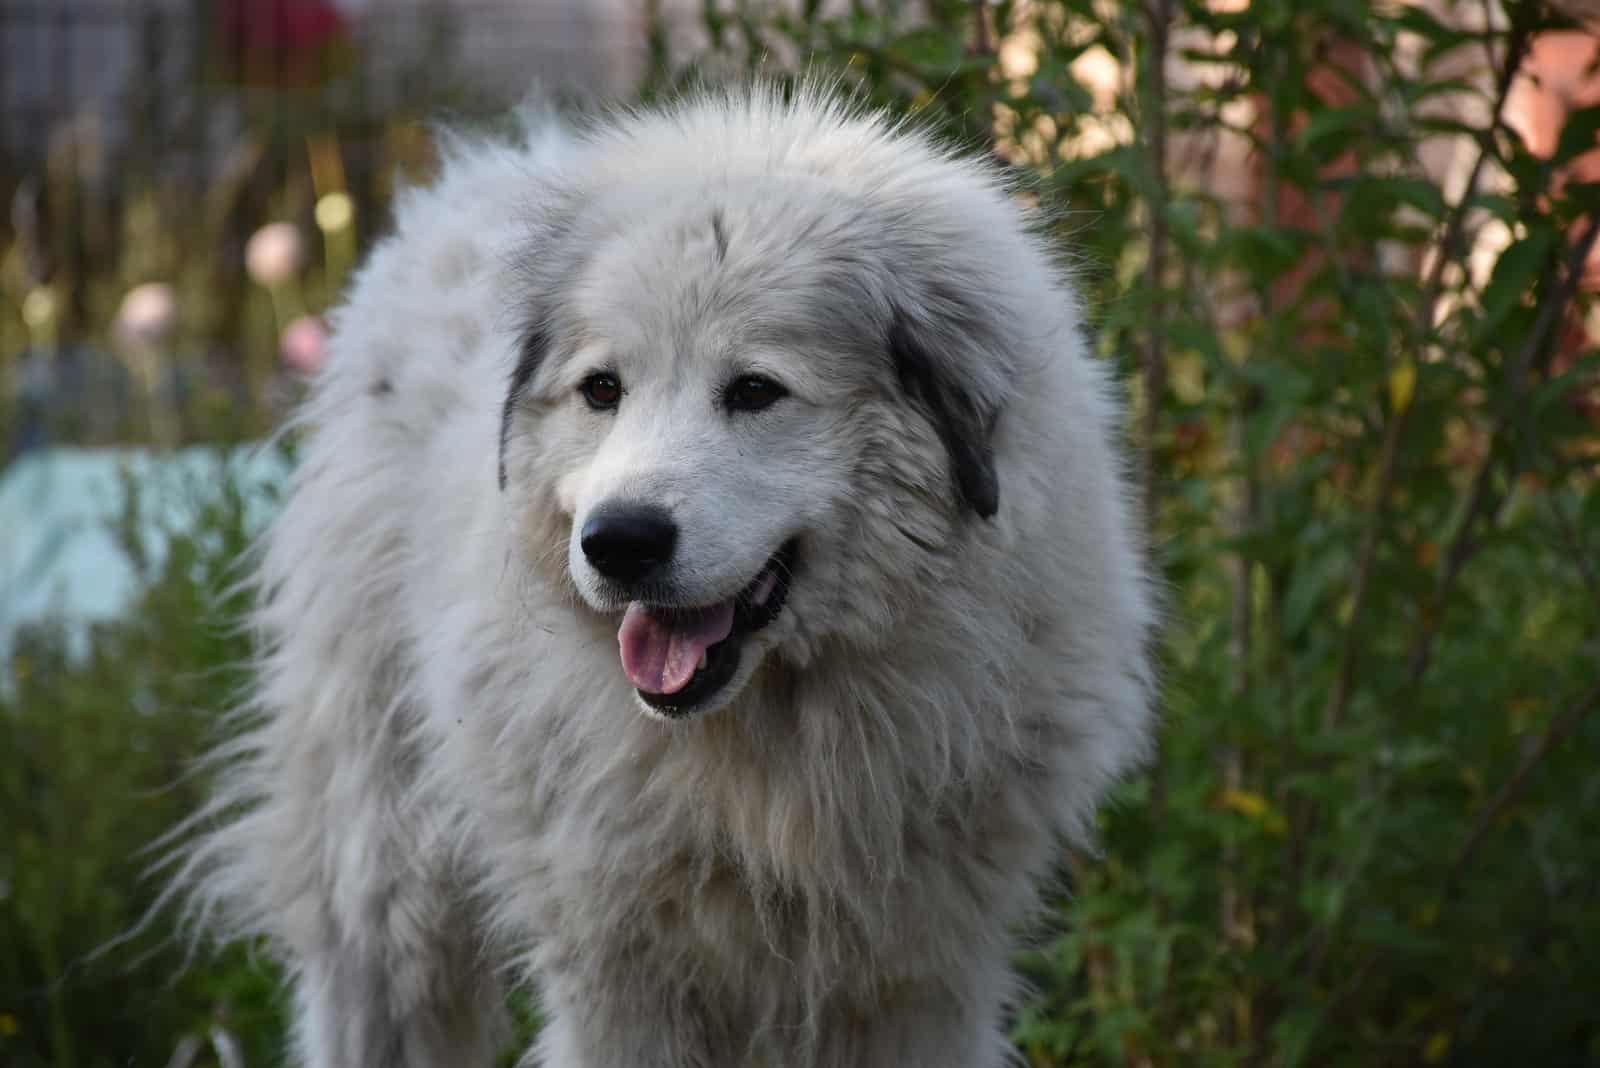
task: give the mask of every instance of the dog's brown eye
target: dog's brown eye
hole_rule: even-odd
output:
[[[724,392],[724,402],[730,410],[757,411],[767,408],[787,394],[787,390],[772,380],[757,375],[745,375],[734,381]]]
[[[590,407],[596,410],[610,410],[616,408],[623,393],[619,380],[614,375],[607,373],[598,373],[585,378],[578,389]]]

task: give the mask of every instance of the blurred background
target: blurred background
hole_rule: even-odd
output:
[[[1115,366],[1133,401],[1127,435],[1170,600],[1161,755],[1104,816],[1101,855],[1063,855],[1059,904],[1018,962],[1032,985],[1013,1032],[1031,1065],[1600,1064],[1600,361],[1600,5],[1591,0],[786,0],[0,0],[0,663],[0,1066],[268,1065],[282,1062],[284,1010],[270,962],[247,946],[190,953],[147,870],[206,785],[193,760],[221,735],[244,682],[238,554],[271,513],[295,451],[292,435],[265,443],[324,359],[325,313],[385,221],[394,191],[431,175],[437,120],[492,128],[532,85],[570,106],[655,98],[690,80],[824,71],[1018,173],[1026,202],[1045,210],[1084,287],[1096,351]]]

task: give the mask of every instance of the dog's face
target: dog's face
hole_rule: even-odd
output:
[[[572,221],[564,278],[547,271],[503,413],[502,478],[527,518],[530,555],[561,574],[588,609],[616,619],[619,664],[647,714],[677,719],[732,702],[774,649],[790,646],[798,661],[829,637],[870,643],[915,607],[917,589],[949,565],[963,525],[994,514],[997,490],[988,443],[994,408],[963,385],[921,337],[949,346],[918,294],[906,292],[862,208],[779,182],[714,195],[657,196],[649,214],[620,205]]]

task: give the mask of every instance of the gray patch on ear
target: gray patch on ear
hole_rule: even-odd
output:
[[[517,362],[510,375],[507,393],[503,404],[499,437],[498,482],[502,492],[507,486],[506,452],[509,442],[511,423],[517,408],[558,336],[552,320],[552,294],[557,293],[564,280],[578,275],[584,251],[573,235],[585,199],[577,189],[546,187],[536,215],[526,219],[528,238],[523,254],[513,261],[513,272],[531,296],[532,305],[524,314]]]
[[[728,238],[722,213],[719,208],[712,212],[711,221],[715,245],[717,250],[718,262],[725,261],[728,249]]]
[[[991,518],[997,513],[999,489],[992,440],[993,426],[996,414],[969,391],[939,371],[939,362],[918,337],[906,314],[897,311],[892,317],[887,336],[888,350],[901,384],[909,396],[925,410],[936,429],[947,452],[958,499],[982,518]]]
[[[499,487],[503,492],[507,486],[506,452],[508,444],[511,421],[518,404],[542,362],[549,347],[548,332],[542,324],[535,324],[527,329],[519,349],[519,359],[511,374],[505,400],[503,404],[499,438],[498,481]]]

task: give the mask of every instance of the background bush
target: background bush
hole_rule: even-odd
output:
[[[237,560],[247,544],[244,501],[225,485],[192,486],[187,492],[202,502],[197,524],[168,541],[160,565],[132,519],[140,510],[139,487],[131,484],[121,543],[149,588],[124,621],[96,628],[87,658],[72,656],[67,633],[51,627],[23,633],[0,691],[0,946],[0,1063],[20,1068],[167,1064],[184,1036],[206,1036],[218,1024],[239,1041],[249,1064],[277,1063],[282,1045],[276,978],[262,961],[249,959],[245,946],[191,962],[166,913],[147,929],[141,923],[162,889],[148,873],[161,854],[156,842],[198,806],[204,787],[187,766],[218,733],[219,720],[240,692],[247,643],[238,625],[244,602],[226,591],[238,580]]]
[[[713,54],[694,68],[675,67],[663,36],[652,96],[685,78],[802,56],[881,102],[1006,159],[1058,233],[1086,288],[1098,351],[1122,370],[1135,411],[1129,428],[1170,601],[1161,756],[1104,817],[1103,856],[1064,856],[1061,905],[1022,965],[1035,986],[1014,1033],[1031,1064],[1600,1064],[1600,729],[1596,723],[1600,563],[1596,370],[1582,267],[1595,247],[1600,191],[1573,162],[1596,145],[1600,108],[1572,109],[1554,145],[1536,155],[1504,119],[1504,102],[1542,35],[1568,26],[1579,5],[1513,3],[1484,25],[1480,6],[1339,0],[1036,2],[864,6],[825,18],[813,2],[779,13],[706,5]],[[87,664],[70,663],[44,638],[24,653],[18,686],[0,705],[0,1061],[25,1064],[155,1064],[222,1013],[253,1064],[270,1062],[282,1041],[269,974],[239,955],[204,962],[173,985],[179,960],[158,929],[95,961],[82,955],[131,923],[152,898],[133,852],[193,805],[197,785],[178,774],[238,682],[234,601],[214,598],[242,536],[225,497],[212,516],[225,548],[174,553],[135,618],[102,633]]]

